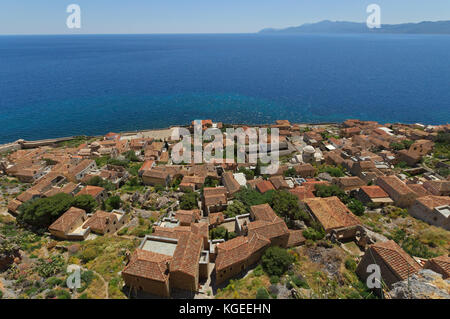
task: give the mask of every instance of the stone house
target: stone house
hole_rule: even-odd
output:
[[[379,186],[393,199],[395,205],[404,208],[411,206],[414,202],[417,196],[409,187],[396,176],[383,176],[377,178],[376,183]]]
[[[304,199],[305,206],[309,212],[322,226],[327,234],[335,234],[337,239],[342,240],[352,239],[357,235],[358,227],[362,224],[357,217],[348,209],[346,205],[342,203],[338,197],[334,196],[333,197],[321,198],[308,198]]]
[[[394,203],[387,193],[380,187],[376,185],[370,186],[362,186],[356,194],[357,199],[366,205],[370,203],[374,206],[378,207],[388,205],[390,205]]]
[[[87,237],[90,232],[89,228],[85,229],[81,229],[81,226],[85,223],[88,218],[85,211],[82,209],[72,207],[62,215],[53,223],[49,227],[49,232],[55,237],[59,239],[66,240],[83,240]]]
[[[397,244],[392,240],[384,242],[378,242],[369,246],[357,267],[356,272],[360,279],[365,282],[371,272],[368,272],[368,266],[374,264],[378,265],[380,268],[382,282],[380,287],[385,287],[385,284],[390,290],[394,283],[405,280],[412,275],[418,272],[422,268],[419,263],[410,256]]]
[[[410,215],[416,218],[424,221],[429,224],[434,226],[441,227],[447,230],[450,230],[450,197],[446,196],[435,196],[431,195],[418,198],[408,211]]]

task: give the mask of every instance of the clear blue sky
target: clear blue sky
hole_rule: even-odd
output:
[[[304,23],[317,22],[326,19],[330,20],[365,21],[367,17],[366,8],[368,4],[376,3],[382,8],[382,24],[444,20],[450,20],[450,0],[284,0],[0,0],[0,34],[51,34],[74,33],[243,33],[256,32],[265,27],[273,27],[277,28],[300,25]],[[78,30],[68,29],[66,25],[66,7],[73,3],[81,6],[82,28]]]

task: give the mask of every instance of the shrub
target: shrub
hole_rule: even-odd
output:
[[[336,185],[315,185],[315,195],[318,197],[327,197],[336,196],[344,203],[348,203],[349,199],[349,196],[342,190]]]
[[[80,257],[80,258],[83,263],[87,263],[92,260],[94,259],[98,256],[100,252],[94,247],[87,247],[81,252]]]
[[[122,201],[120,197],[116,195],[108,198],[106,202],[106,206],[108,210],[117,209],[118,209],[121,207],[122,203]]]
[[[300,288],[309,289],[309,285],[308,284],[302,276],[298,275],[299,276],[292,276],[290,277],[290,281],[296,286]]]
[[[59,286],[63,284],[63,280],[59,278],[55,277],[51,277],[47,279],[46,282],[50,287],[50,288],[54,288],[55,286]]]
[[[96,201],[91,195],[85,194],[86,195],[81,195],[77,196],[73,199],[72,206],[82,209],[86,211],[86,213],[91,213],[95,211],[97,207],[98,203]]]
[[[357,266],[357,265],[356,261],[351,258],[347,258],[345,261],[345,266],[347,270],[354,272],[356,270]]]
[[[258,289],[256,295],[256,299],[269,299],[269,294],[265,288],[261,287],[259,288]]]
[[[300,215],[300,209],[298,199],[296,196],[286,191],[275,191],[271,199],[270,204],[272,208],[279,216],[283,217],[288,220],[292,220],[299,219]]]
[[[102,187],[110,191],[115,189],[115,186],[110,182],[106,180],[105,180],[99,176],[93,176],[87,183],[87,185]]]
[[[17,219],[22,222],[37,228],[47,228],[51,224],[72,206],[73,200],[73,196],[63,193],[51,197],[38,199],[25,202],[19,209],[20,213]]]
[[[308,229],[303,230],[303,233],[302,233],[305,238],[305,239],[314,241],[323,239],[325,236],[325,232],[322,230],[317,230],[311,227],[306,228]]]
[[[194,192],[190,192],[183,194],[183,195],[180,200],[180,208],[183,210],[191,210],[197,208],[198,208],[198,194]]]
[[[217,239],[227,239],[227,236],[228,232],[226,228],[222,227],[218,227],[210,230],[210,237],[212,240]]]
[[[294,170],[296,169],[292,167],[290,168],[285,171],[284,171],[283,175],[286,177],[295,177],[297,174],[296,170]]]
[[[55,275],[61,272],[64,268],[65,263],[63,257],[60,255],[55,255],[47,259],[38,259],[37,263],[35,267],[35,271],[40,275],[45,278],[47,278]]]
[[[247,180],[252,180],[254,179],[254,175],[255,175],[253,171],[253,170],[248,169],[244,167],[242,167],[238,169],[238,172],[243,173],[244,173],[245,176]]]
[[[58,299],[71,299],[71,295],[67,290],[59,289],[60,290],[56,290],[55,295]]]
[[[279,277],[274,275],[275,276],[271,276],[270,278],[270,282],[271,284],[275,284],[279,283]]]
[[[206,187],[216,187],[219,183],[219,181],[210,176],[207,176],[205,179],[203,186],[203,188]]]
[[[288,253],[285,249],[275,246],[267,249],[262,257],[262,266],[265,272],[271,276],[275,275],[276,276],[281,276],[287,271],[289,266],[295,261],[295,257]]]
[[[365,210],[364,205],[359,200],[353,199],[347,204],[347,205],[350,210],[356,215],[358,216],[362,216],[364,214]]]
[[[228,205],[227,209],[225,210],[224,215],[228,218],[234,217],[240,215],[245,214],[249,211],[247,211],[247,207],[241,202],[237,200],[235,200],[232,204]]]

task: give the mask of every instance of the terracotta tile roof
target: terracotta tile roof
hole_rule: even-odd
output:
[[[312,192],[315,191],[315,186],[318,185],[328,185],[326,186],[332,185],[329,182],[325,181],[309,181],[308,179],[308,181],[301,184],[301,186],[306,188],[307,190]]]
[[[267,204],[262,204],[258,205],[255,205],[250,207],[251,212],[252,212],[255,217],[256,220],[262,220],[270,222],[274,222],[281,218],[273,211],[273,209]]]
[[[171,228],[156,226],[153,228],[153,232],[152,235],[157,236],[176,239],[179,239],[181,235],[186,233],[190,233],[192,230],[191,226],[179,226]]]
[[[380,256],[380,257],[391,270],[400,280],[404,280],[421,269],[420,265],[410,256],[397,244],[392,240],[384,242],[378,242],[370,246],[373,251]]]
[[[169,172],[163,168],[161,167],[156,167],[152,169],[145,171],[143,175],[144,177],[155,178],[159,179],[166,180],[169,175]]]
[[[180,221],[180,223],[186,224],[190,224],[193,223],[199,219],[200,217],[200,210],[179,210],[175,213],[175,217]]]
[[[61,188],[61,192],[68,194],[69,194],[75,191],[78,186],[77,184],[70,182],[68,183]]]
[[[92,160],[86,159],[82,161],[77,165],[71,169],[70,168],[69,173],[75,175],[85,170],[90,165],[95,161]]]
[[[203,184],[205,180],[205,176],[184,176],[182,180],[182,183],[188,183],[192,184],[201,185]]]
[[[354,226],[361,224],[358,218],[340,201],[338,197],[334,196],[333,197],[321,198],[309,198],[304,200],[304,201],[311,211],[313,215],[317,218],[324,228],[327,231],[338,228]]]
[[[22,202],[16,199],[12,199],[14,200],[10,200],[7,207],[10,212],[16,213],[21,205],[22,205]]]
[[[76,207],[72,207],[68,210],[62,215],[53,223],[49,226],[49,230],[53,230],[60,231],[65,233],[69,231],[75,221],[81,216],[85,215],[86,213],[83,209],[75,208]]]
[[[266,180],[259,181],[256,185],[257,190],[261,193],[264,193],[268,191],[273,190],[275,189],[271,182]]]
[[[256,232],[252,232],[254,233],[248,235],[247,240],[248,238],[248,244],[249,254],[256,252],[261,249],[270,245],[271,243],[269,239],[261,235]]]
[[[152,160],[145,160],[143,164],[139,170],[139,171],[143,171],[150,170],[153,166],[154,165],[154,161]]]
[[[172,259],[172,257],[165,255],[153,252],[140,249],[136,249],[132,255],[128,264],[123,271],[124,274],[126,274],[149,279],[162,282],[167,282],[169,278],[169,270],[167,265]]]
[[[29,190],[31,189],[29,189],[24,192],[18,195],[16,199],[24,203],[25,202],[32,199],[32,198],[36,196],[40,196],[40,192]]]
[[[76,196],[83,195],[90,195],[95,198],[100,194],[105,191],[105,189],[101,187],[88,185],[82,189]]]
[[[287,246],[289,247],[293,247],[298,246],[306,241],[306,240],[303,235],[303,231],[301,230],[289,230],[289,237]]]
[[[191,224],[191,229],[192,233],[200,235],[203,239],[204,238],[208,239],[209,235],[209,228],[208,223],[204,222],[198,222],[200,223],[195,223]]]
[[[427,196],[432,194],[420,184],[407,184],[408,187],[419,197]]]
[[[294,167],[297,173],[308,172],[315,172],[316,170],[311,164],[307,163],[308,164],[303,164],[295,165]]]
[[[240,190],[240,186],[238,182],[235,179],[232,172],[230,171],[226,172],[223,175],[224,184],[230,194],[233,194],[239,191]]]
[[[386,198],[390,196],[380,187],[376,185],[372,185],[374,186],[362,186],[361,189],[369,198]]]
[[[173,272],[178,271],[189,275],[195,277],[198,272],[200,255],[202,250],[203,245],[203,241],[202,237],[196,234],[192,233],[185,233],[180,236],[174,253],[172,262],[170,265],[170,271]]]
[[[234,264],[245,261],[249,256],[249,249],[248,240],[247,236],[239,236],[223,243],[221,243],[216,246],[218,251],[217,257],[215,263],[216,271],[219,271]]]
[[[269,180],[277,190],[282,188],[287,189],[289,188],[289,186],[285,180],[282,176],[273,176],[269,178]]]
[[[203,192],[204,202],[205,206],[219,205],[220,204],[224,205],[227,203],[226,188],[224,187],[210,187],[208,188],[204,188]]]
[[[450,194],[450,181],[446,180],[448,181],[427,181],[423,184],[425,188],[435,195],[445,195]]]
[[[382,176],[378,177],[377,182],[377,184],[385,190],[387,191],[384,186],[385,183],[397,193],[401,195],[405,195],[413,192],[412,191],[403,181],[401,181],[398,177],[391,175],[393,176]]]
[[[427,265],[426,263],[425,268],[428,268],[428,263],[432,263],[439,268],[440,272],[443,276],[444,279],[450,277],[450,257],[446,255],[441,255],[443,256],[436,257],[428,260]]]
[[[338,178],[338,184],[344,187],[358,187],[366,185],[366,184],[363,180],[356,176],[353,176],[349,177],[342,177]]]
[[[96,231],[104,234],[109,224],[113,223],[115,220],[116,224],[118,221],[117,217],[115,214],[99,210],[92,215],[82,227],[85,229],[89,227],[90,227],[92,231]]]
[[[217,213],[210,213],[209,216],[209,224],[212,225],[218,225],[224,222],[224,217],[223,213],[219,212]]]
[[[268,239],[271,239],[288,234],[288,229],[285,223],[282,219],[278,217],[277,221],[270,222],[263,220],[257,220],[248,224],[248,236],[251,236],[255,233]]]
[[[293,189],[290,189],[289,192],[294,195],[297,196],[300,201],[302,201],[306,198],[314,198],[315,196],[312,191],[304,186],[298,186]]]
[[[450,205],[450,197],[448,196],[438,196],[431,195],[422,197],[416,199],[416,201],[423,205],[431,210],[432,210],[436,207],[447,205]]]

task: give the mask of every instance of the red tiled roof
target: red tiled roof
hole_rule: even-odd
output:
[[[386,198],[390,196],[380,187],[375,185],[372,186],[362,186],[361,189],[364,193],[366,193],[369,198]]]
[[[317,218],[324,228],[327,231],[338,228],[354,226],[361,224],[358,218],[340,201],[338,197],[334,196],[333,197],[321,198],[310,198],[303,200],[307,205],[311,211],[313,215]]]
[[[266,180],[263,180],[256,184],[256,187],[260,193],[264,193],[268,191],[273,190],[275,189],[271,182],[270,182]]]
[[[404,280],[421,269],[420,265],[410,256],[397,244],[392,240],[385,242],[378,242],[370,246],[374,252],[378,254],[380,257],[396,276],[397,276],[402,280]]]
[[[140,249],[136,249],[136,251],[132,255],[128,264],[123,271],[124,274],[132,275],[149,279],[162,282],[167,282],[169,277],[169,273],[167,265],[172,259],[172,257],[165,255],[153,252]]]
[[[306,198],[314,198],[315,196],[311,189],[309,187],[309,189],[304,186],[298,186],[293,189],[290,189],[289,192],[294,195],[297,196],[300,201],[302,201]]]
[[[86,213],[83,209],[75,208],[76,207],[72,207],[68,210],[62,215],[53,223],[49,226],[49,230],[53,230],[60,231],[66,233],[70,229],[73,224],[78,218]]]
[[[82,195],[90,195],[95,198],[101,193],[104,191],[105,191],[105,189],[101,187],[88,185],[89,186],[84,187],[77,195],[77,196]]]
[[[177,271],[182,272],[191,276],[195,277],[198,272],[199,262],[201,251],[203,246],[203,242],[202,237],[193,233],[186,233],[181,235],[179,239],[174,253],[172,262],[170,266],[170,271],[174,272]]]
[[[258,205],[255,205],[250,207],[251,212],[254,214],[256,220],[261,220],[270,222],[274,222],[280,219],[273,210],[268,204],[262,204]]]

